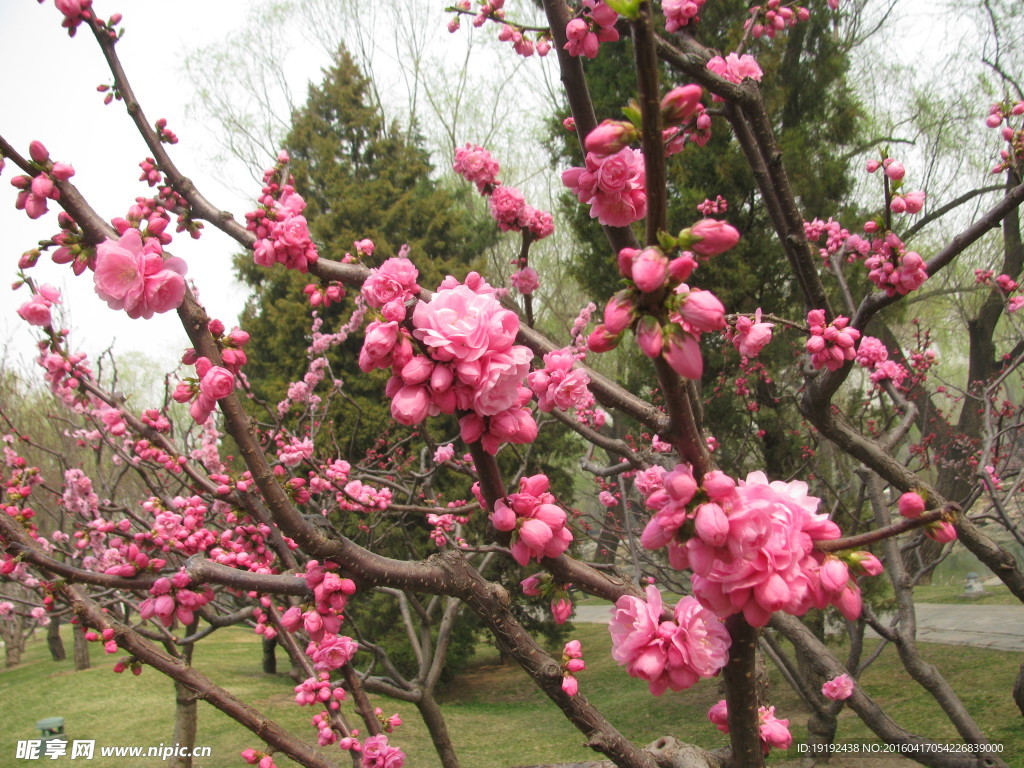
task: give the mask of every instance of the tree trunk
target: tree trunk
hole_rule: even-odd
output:
[[[265,674],[276,674],[277,670],[277,663],[275,650],[277,643],[276,638],[269,638],[263,635],[262,644],[262,669]]]
[[[1013,690],[1013,697],[1016,704],[1023,716],[1024,714],[1024,664],[1022,664],[1019,670],[1018,675]]]
[[[15,666],[20,663],[20,659],[25,645],[24,626],[24,619],[19,616],[4,623],[2,637],[4,642],[5,654],[5,666],[9,668]]]
[[[66,654],[60,633],[60,619],[56,617],[52,617],[47,629],[47,641],[49,650],[53,661],[62,661],[66,659]]]
[[[170,768],[192,768],[193,764],[191,755],[194,749],[197,732],[198,699],[194,691],[187,687],[179,681],[175,681],[175,699],[176,703],[173,739],[175,746],[187,748],[188,757],[174,756],[169,763]],[[182,648],[181,661],[190,666],[194,648],[194,644],[187,644]],[[190,635],[195,633],[198,622],[194,622],[187,627],[186,634]]]
[[[90,668],[89,644],[85,637],[86,628],[80,624],[75,624],[73,627],[73,646],[74,666],[76,670],[85,670]]]
[[[443,768],[459,768],[459,762],[448,732],[446,722],[440,709],[431,692],[424,691],[416,705],[427,728]]]

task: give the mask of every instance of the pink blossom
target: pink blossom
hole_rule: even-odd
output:
[[[450,443],[442,446],[438,446],[433,457],[434,461],[439,464],[449,461],[454,457],[454,446]]]
[[[600,223],[612,226],[625,226],[644,217],[646,213],[646,193],[644,189],[644,165],[642,152],[626,147],[611,155],[601,156],[587,152],[585,167],[574,167],[562,173],[562,181],[582,203],[591,205],[590,218],[597,218]]]
[[[513,287],[523,295],[530,295],[538,288],[540,283],[537,271],[531,267],[526,267],[521,270],[513,274],[510,279]]]
[[[761,311],[759,307],[752,318],[746,315],[741,315],[736,319],[735,331],[732,337],[733,344],[741,355],[751,358],[756,357],[760,352],[772,339],[772,323],[761,322]]]
[[[750,78],[756,81],[760,81],[763,74],[754,57],[746,54],[739,56],[735,53],[731,53],[724,59],[720,56],[716,56],[709,60],[706,66],[711,71],[729,81],[735,83],[739,83],[746,78]]]
[[[699,343],[693,335],[675,326],[670,326],[665,335],[664,344],[662,354],[665,360],[674,371],[685,378],[700,380],[703,370],[703,360]]]
[[[694,22],[699,21],[699,13],[706,0],[662,0],[662,8],[666,21],[666,31],[674,32]]]
[[[403,768],[405,761],[405,755],[400,749],[389,745],[387,735],[381,734],[367,737],[362,745],[362,768]]]
[[[854,689],[854,682],[848,674],[843,674],[831,679],[823,684],[821,690],[822,694],[827,698],[838,701],[845,700],[852,696]]]
[[[30,301],[23,304],[18,308],[17,313],[22,319],[32,325],[43,327],[50,325],[52,320],[51,318],[50,305],[44,298],[35,294]]]
[[[420,288],[417,282],[418,270],[408,258],[389,258],[378,268],[371,269],[370,274],[364,282],[361,291],[369,306],[374,307],[382,307],[391,302],[396,301],[403,303],[419,293]]]
[[[625,595],[617,601],[609,627],[612,637],[612,655],[619,664],[625,664],[628,674],[647,681],[652,694],[661,695],[667,689],[678,691],[692,686],[701,678],[714,676],[728,659],[729,635],[720,620],[689,596],[680,600],[673,613],[674,621],[662,621],[662,600],[657,588],[652,585],[646,589],[647,601]]]
[[[678,308],[678,316],[693,329],[702,332],[707,332],[719,330],[725,327],[725,309],[721,302],[711,291],[696,289],[691,290],[684,284],[680,284],[675,290],[675,294],[683,299]]]
[[[492,192],[489,202],[489,208],[491,215],[495,220],[502,231],[518,229],[518,222],[526,204],[524,194],[517,189],[504,186],[500,186]]]
[[[487,194],[493,186],[498,185],[497,175],[500,170],[499,164],[485,148],[475,145],[467,144],[463,147],[456,149],[453,168],[456,172],[468,181],[475,183],[481,194]]]
[[[96,292],[113,309],[125,309],[130,318],[150,318],[155,314],[175,309],[182,303],[185,292],[184,275],[188,269],[182,260],[175,257],[166,260],[161,256],[159,243],[148,239],[144,245],[140,232],[136,229],[128,229],[117,242],[108,238],[98,246],[94,279]]]

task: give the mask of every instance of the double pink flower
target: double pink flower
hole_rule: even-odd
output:
[[[164,259],[161,246],[157,240],[149,238],[144,242],[138,229],[129,229],[117,240],[107,239],[97,247],[94,281],[97,294],[114,310],[124,309],[131,318],[150,318],[156,313],[162,313],[179,307],[184,299],[187,267],[184,261],[176,257]]]

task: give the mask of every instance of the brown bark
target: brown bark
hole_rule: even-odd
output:
[[[86,627],[80,623],[74,623],[73,640],[74,640],[73,649],[74,663],[76,671],[85,670],[90,668],[89,644],[85,637]]]
[[[60,633],[60,621],[59,617],[52,617],[50,623],[47,628],[47,645],[53,661],[62,661],[66,658],[66,654],[63,642]]]

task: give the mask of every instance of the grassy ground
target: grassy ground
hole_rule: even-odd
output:
[[[52,663],[42,641],[30,644],[23,665],[0,673],[0,765],[15,765],[15,741],[32,737],[35,720],[51,716],[64,716],[69,739],[97,739],[97,745],[155,746],[170,741],[174,694],[169,680],[147,668],[140,677],[111,673],[112,659],[93,646],[95,668],[75,673],[70,661]],[[471,668],[447,686],[441,698],[464,768],[502,768],[546,762],[594,759],[581,737],[515,667],[502,666],[495,651],[482,647]],[[716,681],[707,681],[686,692],[653,699],[642,682],[626,677],[610,657],[607,631],[603,627],[580,624],[574,634],[582,641],[588,669],[580,674],[580,689],[627,737],[644,744],[666,733],[714,747],[726,741],[706,720],[707,708],[720,698]],[[961,647],[923,646],[925,657],[943,671],[993,741],[1005,745],[1009,764],[1024,764],[1024,724],[1009,695],[1021,659],[1015,654]],[[313,734],[307,723],[315,711],[294,705],[291,681],[285,675],[267,676],[259,672],[260,648],[257,635],[241,630],[220,631],[199,645],[195,665],[225,687],[304,737]],[[861,684],[907,729],[938,739],[956,739],[937,706],[928,703],[900,666],[890,648],[866,674]],[[247,746],[260,747],[259,740],[210,707],[201,706],[198,745],[213,747],[212,758],[197,761],[198,768],[218,768],[242,764],[237,754]],[[386,712],[398,711],[406,722],[393,737],[409,754],[408,768],[432,768],[438,764],[413,706],[380,701]],[[805,717],[794,694],[775,676],[771,696],[780,716],[790,718],[795,739],[802,740]],[[159,759],[100,758],[98,751],[91,768],[147,768],[164,765]],[[845,709],[840,717],[839,740],[872,738],[853,713]],[[771,762],[781,762],[787,755],[776,755]],[[340,758],[337,747],[327,753]]]

